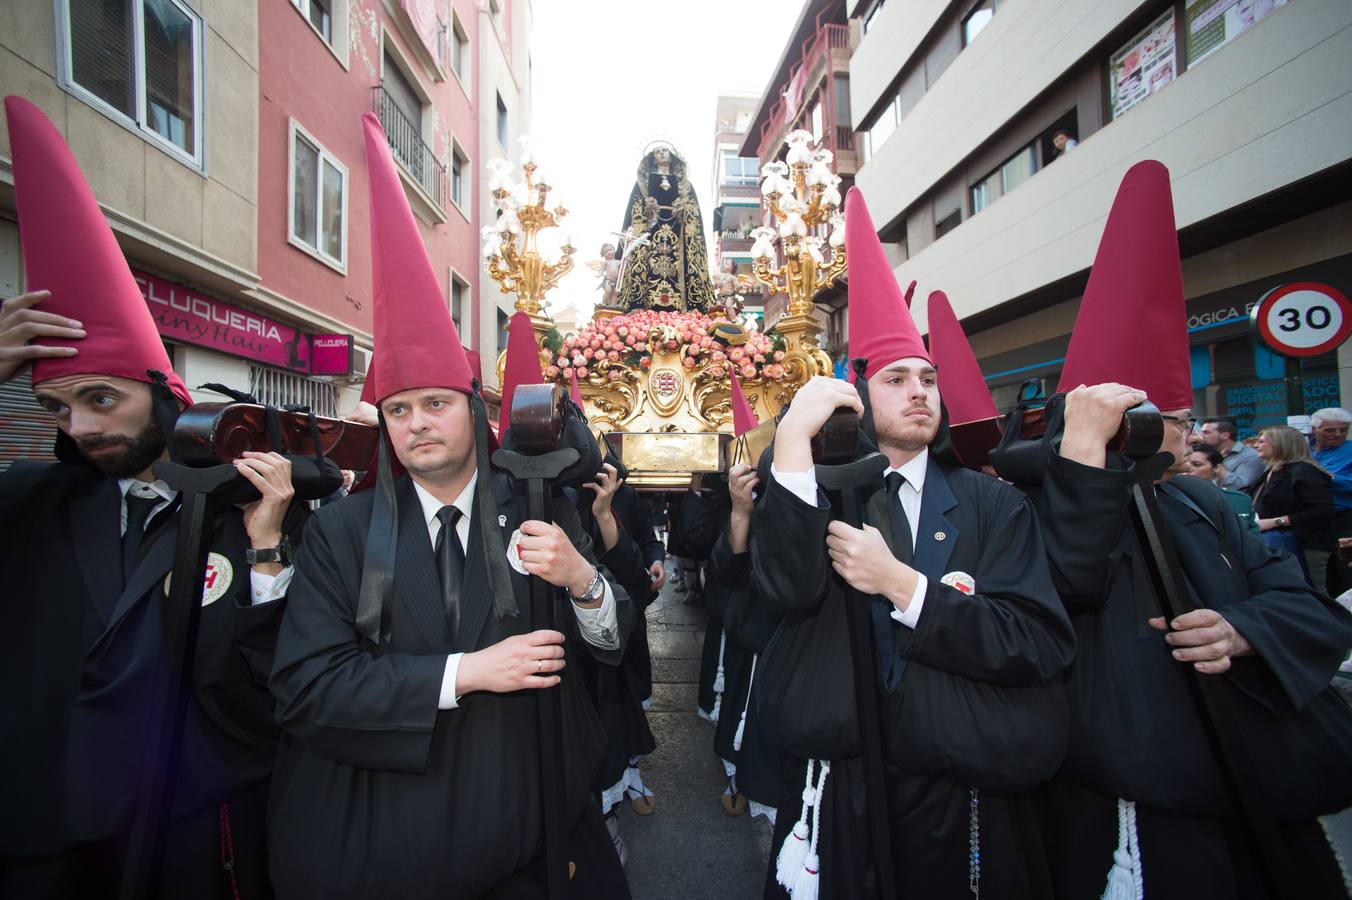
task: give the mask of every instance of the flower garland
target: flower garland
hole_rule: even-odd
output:
[[[710,330],[722,321],[697,312],[638,310],[628,314],[586,324],[579,333],[567,335],[553,348],[554,358],[544,372],[546,379],[570,381],[574,374],[581,380],[594,373],[603,374],[607,380],[616,381],[623,377],[622,367],[649,369],[654,351],[678,352],[684,368],[691,370],[704,368],[712,378],[720,379],[734,371],[744,382],[758,379],[779,380],[784,376],[785,340],[777,333],[746,331],[746,342],[734,346]],[[653,346],[648,339],[655,329],[666,326],[674,336],[665,340],[665,346]]]

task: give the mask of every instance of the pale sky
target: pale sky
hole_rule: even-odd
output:
[[[717,96],[724,93],[763,93],[802,6],[793,0],[534,0],[533,61],[533,144],[542,171],[570,212],[566,221],[577,249],[575,269],[549,295],[553,302],[589,307],[599,298],[596,274],[584,265],[621,225],[643,147],[656,138],[667,138],[686,159],[708,233],[712,211],[711,185]]]

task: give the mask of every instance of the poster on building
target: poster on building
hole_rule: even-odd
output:
[[[1285,5],[1288,0],[1187,0],[1185,11],[1187,65],[1191,67],[1271,14],[1278,7]]]
[[[1111,115],[1114,120],[1142,100],[1170,83],[1174,77],[1176,43],[1174,13],[1172,9],[1167,11],[1124,45],[1109,58],[1108,84]]]

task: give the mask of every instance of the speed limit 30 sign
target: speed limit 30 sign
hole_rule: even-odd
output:
[[[1352,335],[1352,303],[1339,291],[1325,284],[1310,282],[1298,282],[1274,288],[1262,297],[1251,312],[1251,323],[1260,340],[1271,350],[1281,355],[1299,357],[1315,357],[1334,350]]]

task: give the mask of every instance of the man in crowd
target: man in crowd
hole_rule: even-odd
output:
[[[1327,408],[1316,411],[1311,418],[1314,443],[1311,456],[1331,475],[1335,512],[1330,531],[1336,543],[1328,560],[1326,585],[1328,595],[1336,597],[1352,586],[1346,563],[1340,560],[1336,542],[1342,539],[1352,537],[1352,445],[1347,440],[1352,414],[1341,408]]]
[[[1229,489],[1250,492],[1262,477],[1264,470],[1264,464],[1254,449],[1238,441],[1238,429],[1234,420],[1226,418],[1208,418],[1203,421],[1200,432],[1202,442],[1215,448],[1222,453],[1225,474],[1219,485]]]
[[[553,525],[524,517],[512,478],[489,467],[487,414],[376,116],[363,118],[371,204],[375,355],[365,394],[379,409],[381,437],[374,487],[318,512],[297,570],[271,681],[283,730],[269,832],[275,887],[283,898],[458,897],[538,897],[545,889],[541,753],[560,751],[570,897],[628,897],[624,875],[590,790],[606,739],[581,680],[560,677],[579,652],[616,665],[630,621],[628,597],[601,577],[571,504],[559,497],[552,504]],[[558,601],[560,631],[531,622],[530,576],[567,591]],[[556,748],[537,725],[538,692],[560,687],[562,746]]]
[[[1309,755],[1321,742],[1297,739],[1275,751],[1266,741],[1307,725],[1306,713],[1346,723],[1347,708],[1327,687],[1352,640],[1352,616],[1309,590],[1294,559],[1269,549],[1241,527],[1215,485],[1199,478],[1181,478],[1192,400],[1183,288],[1167,169],[1149,160],[1129,169],[1112,208],[1071,339],[1059,389],[1067,391],[1063,437],[1047,458],[1039,510],[1053,575],[1075,628],[1077,653],[1068,678],[1072,734],[1064,768],[1045,791],[1044,821],[1057,897],[1243,898],[1272,896],[1264,880],[1265,862],[1277,853],[1293,863],[1281,876],[1295,897],[1346,897],[1341,874],[1315,816],[1346,801],[1348,781],[1344,765]],[[1176,548],[1193,610],[1168,618],[1153,579],[1154,554],[1132,525],[1133,487],[1156,494],[1166,530]],[[1260,771],[1237,771],[1227,787],[1226,764],[1232,748],[1209,740],[1192,679],[1212,679],[1239,723]],[[1105,450],[1127,410],[1148,399],[1164,414],[1163,456],[1137,463]],[[1273,841],[1249,833],[1232,787],[1264,801]]]
[[[5,100],[27,281],[32,291],[0,305],[0,383],[31,364],[35,396],[57,423],[56,463],[16,463],[0,480],[0,572],[4,573],[3,611],[12,639],[0,662],[0,809],[0,898],[106,897],[118,894],[136,817],[145,814],[142,788],[159,749],[151,738],[164,725],[150,701],[170,648],[162,628],[179,518],[179,497],[153,472],[153,464],[170,457],[165,447],[179,412],[193,401],[169,362],[143,297],[70,151],[46,117],[28,101],[13,96]],[[230,506],[214,512],[198,645],[179,766],[170,776],[173,794],[158,897],[270,897],[264,826],[276,731],[266,680],[290,574],[287,543],[298,541],[306,510],[293,503],[289,461],[276,453],[245,453],[235,468],[262,497],[241,509]]]
[[[867,804],[885,804],[898,897],[959,897],[978,890],[988,896],[1042,898],[1049,888],[1034,811],[1027,789],[1055,771],[1065,744],[1055,712],[1015,723],[1017,696],[1045,690],[1063,715],[1058,677],[1074,655],[1070,626],[1052,588],[1032,504],[1012,486],[941,460],[934,449],[947,441],[938,380],[857,188],[846,197],[846,245],[851,262],[849,347],[865,365],[873,431],[888,469],[869,490],[880,513],[861,529],[836,520],[819,489],[809,440],[839,407],[866,412],[855,384],[818,376],[800,390],[776,430],[771,481],[756,511],[750,537],[753,584],[765,606],[795,622],[824,615],[851,586],[869,607],[880,682],[861,691],[866,698],[885,693],[881,721],[886,795],[866,797],[860,757],[833,758],[805,865],[826,899],[878,896],[879,872],[869,851]],[[794,839],[803,798],[790,793],[781,805],[774,848]],[[909,714],[928,703],[951,719],[919,728]],[[1016,753],[1000,744],[1019,723],[1035,736]],[[783,690],[767,669],[764,691]],[[845,688],[838,701],[853,706],[855,697]],[[805,719],[823,712],[805,707]]]

